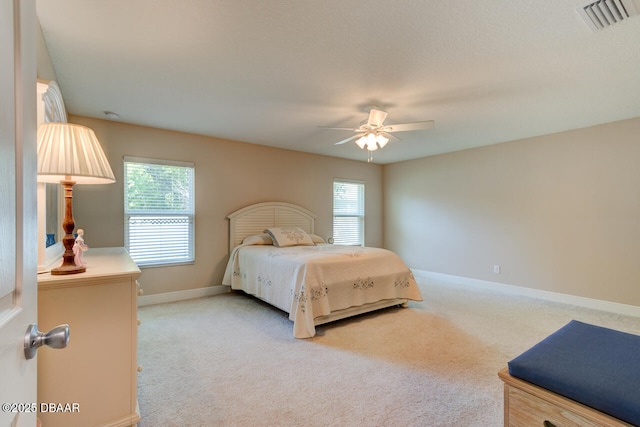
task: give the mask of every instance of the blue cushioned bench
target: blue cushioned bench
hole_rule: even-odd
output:
[[[590,407],[628,423],[640,426],[640,336],[588,324],[573,320],[565,326],[508,363],[509,374]]]

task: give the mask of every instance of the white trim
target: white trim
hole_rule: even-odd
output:
[[[198,298],[212,296],[230,292],[230,286],[212,286],[209,287],[163,293],[150,295],[145,295],[138,297],[138,307],[172,302]]]
[[[640,317],[640,306],[631,305],[554,292],[494,282],[422,270],[412,269],[413,274],[417,278],[431,279],[441,281],[453,285],[495,291],[572,305],[619,314]]]
[[[195,168],[195,162],[173,160],[163,159],[159,159],[142,157],[128,156],[124,155],[123,158],[123,162],[138,163],[151,164],[173,166],[182,167]]]
[[[332,189],[332,237],[335,243],[336,237],[336,218],[354,218],[358,219],[359,235],[360,241],[356,243],[350,242],[344,243],[345,238],[341,244],[348,244],[352,245],[365,246],[366,226],[366,185],[365,181],[341,179],[339,178],[334,178]],[[361,212],[357,213],[340,214],[336,214],[336,184],[348,184],[357,186],[359,195],[361,190],[361,207]],[[352,228],[353,227],[345,227],[347,234],[356,234]]]
[[[359,184],[366,185],[366,181],[364,180],[353,179],[343,178],[334,177],[334,182],[338,182],[349,183]]]
[[[124,187],[124,245],[132,258],[140,267],[178,265],[194,263],[195,257],[195,169],[193,163],[147,159],[136,157],[124,156],[124,180],[128,181],[134,177],[139,169],[143,167],[163,173],[158,185],[158,189],[146,188],[138,195],[131,193],[130,186],[126,181]],[[187,200],[179,206],[172,206],[171,210],[162,208],[163,203],[162,197],[172,184],[173,177],[164,175],[166,169],[179,168],[184,172],[185,184],[188,194]],[[171,239],[153,245],[154,234],[165,232],[171,233]],[[149,200],[151,206],[130,208],[130,200],[142,199]],[[156,218],[163,220],[158,223],[154,222]]]

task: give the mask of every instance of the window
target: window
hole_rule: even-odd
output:
[[[334,243],[340,245],[357,245],[364,246],[364,236],[365,206],[364,201],[365,187],[364,183],[348,181],[335,180],[333,194],[333,233]]]
[[[125,157],[124,162],[124,183],[125,245],[133,260],[140,266],[192,263],[194,259],[194,167],[192,163]]]

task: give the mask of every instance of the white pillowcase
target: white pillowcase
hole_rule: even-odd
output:
[[[277,247],[302,246],[313,246],[315,244],[309,235],[303,230],[297,227],[274,227],[263,230],[273,239],[273,245]]]
[[[315,244],[322,243],[326,243],[326,242],[321,236],[314,234],[308,233],[312,240]]]

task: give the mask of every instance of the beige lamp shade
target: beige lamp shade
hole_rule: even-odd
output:
[[[71,180],[78,184],[105,184],[115,182],[115,177],[99,142],[93,130],[81,125],[66,123],[50,122],[39,125],[37,139],[37,166],[38,182],[44,182],[59,183],[64,180]]]

